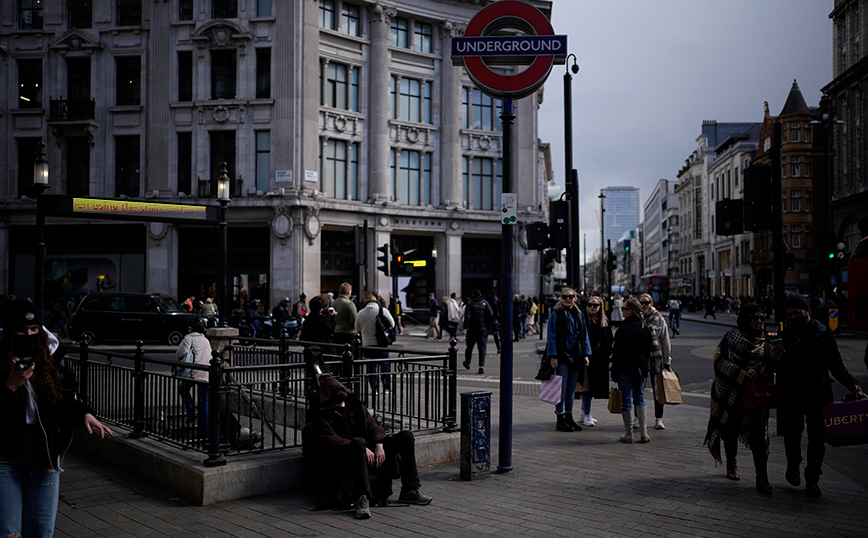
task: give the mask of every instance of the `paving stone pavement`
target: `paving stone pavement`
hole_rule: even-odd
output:
[[[752,460],[748,449],[740,448],[741,482],[727,481],[723,467],[715,467],[707,450],[701,446],[708,415],[707,408],[691,405],[666,406],[665,431],[651,430],[651,443],[628,445],[616,441],[621,432],[620,416],[607,413],[604,400],[595,401],[593,411],[599,425],[572,433],[555,432],[553,408],[530,395],[514,395],[512,471],[473,482],[460,481],[458,461],[419,469],[424,492],[435,499],[430,506],[372,508],[373,518],[359,522],[351,511],[311,511],[312,499],[301,490],[261,496],[200,507],[142,479],[73,449],[66,460],[61,486],[61,499],[55,537],[171,537],[394,536],[593,536],[616,537],[661,536],[868,536],[868,490],[827,465],[820,484],[824,495],[818,499],[807,499],[802,488],[793,488],[784,481],[785,462],[782,438],[772,436],[769,469],[774,493],[766,496],[755,491]],[[492,394],[492,470],[498,465],[498,390]],[[868,462],[868,446],[828,449],[853,451]],[[459,391],[474,390],[472,379],[463,378]]]

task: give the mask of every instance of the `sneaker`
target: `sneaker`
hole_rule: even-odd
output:
[[[584,421],[585,415],[583,411],[580,411],[577,418],[578,422],[582,422]]]
[[[470,362],[468,361],[464,361],[462,364],[464,368],[464,369],[469,370],[470,366]]]
[[[484,373],[484,368],[482,367],[481,366],[478,370],[478,375],[483,375]]]
[[[593,418],[590,414],[589,414],[585,416],[583,421],[582,422],[584,426],[588,427],[592,427],[594,426],[596,421]]]
[[[405,493],[401,493],[397,501],[411,504],[422,505],[427,505],[432,502],[432,498],[422,493],[420,489],[416,489]]]
[[[663,430],[665,429],[665,425],[663,423],[662,418],[655,418],[655,429],[659,430]]]
[[[357,519],[368,519],[372,516],[369,507],[369,502],[366,496],[362,495],[358,500],[356,504],[356,510],[355,515]]]

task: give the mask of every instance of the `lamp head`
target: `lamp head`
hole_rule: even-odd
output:
[[[220,201],[230,201],[230,183],[231,181],[228,175],[227,166],[225,161],[221,163],[221,169],[220,174],[217,179],[217,199]]]
[[[33,183],[37,185],[48,185],[49,171],[49,164],[46,159],[45,144],[40,140],[37,145],[37,150],[36,157],[34,161],[33,175]]]

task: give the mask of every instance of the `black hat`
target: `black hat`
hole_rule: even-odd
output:
[[[30,300],[18,298],[8,303],[3,313],[4,325],[4,335],[11,335],[17,327],[28,325],[43,325],[43,318],[37,307]]]
[[[810,312],[809,306],[805,298],[798,294],[792,294],[788,295],[785,301],[784,306],[785,311],[794,308]]]
[[[305,293],[301,293],[300,296],[301,299],[306,299],[306,295]]]

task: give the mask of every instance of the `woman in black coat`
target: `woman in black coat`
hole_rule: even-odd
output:
[[[609,322],[603,308],[603,299],[596,295],[589,298],[585,310],[588,334],[592,352],[589,358],[589,365],[585,370],[582,389],[579,393],[581,397],[582,411],[579,420],[583,422],[584,426],[593,427],[597,421],[591,414],[591,403],[594,398],[601,399],[607,399],[609,395],[608,367],[611,354],[613,336]]]
[[[622,416],[626,433],[619,440],[626,443],[633,443],[632,408],[636,407],[640,428],[640,442],[644,443],[650,441],[647,431],[644,396],[645,386],[648,374],[652,342],[652,333],[645,325],[641,315],[641,306],[635,298],[626,300],[623,310],[625,317],[624,322],[615,334],[613,345],[612,364],[612,380],[618,382],[618,387],[623,394]]]
[[[304,321],[299,339],[303,342],[313,342],[325,344],[332,343],[332,335],[333,327],[330,321],[322,311],[323,306],[323,302],[321,298],[317,296],[312,298],[309,304],[309,312]],[[330,352],[331,347],[323,346],[325,352]]]

